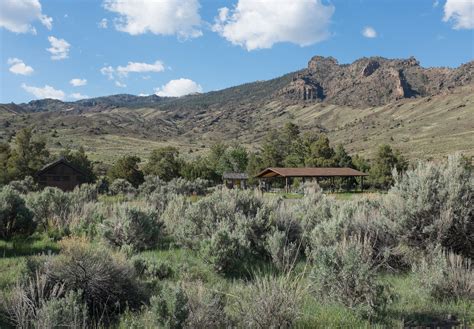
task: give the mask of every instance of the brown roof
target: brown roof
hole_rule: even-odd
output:
[[[316,168],[267,168],[255,176],[259,178],[278,177],[340,177],[367,176],[367,174],[351,168],[325,168],[320,167]]]
[[[85,176],[87,176],[82,169],[79,168],[74,165],[66,160],[64,157],[60,157],[59,159],[51,163],[47,164],[40,169],[36,174],[37,176],[42,174],[46,171],[62,163],[63,164],[71,168],[75,171]]]

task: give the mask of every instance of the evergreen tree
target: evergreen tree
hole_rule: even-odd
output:
[[[89,183],[96,181],[96,176],[93,169],[93,164],[88,158],[82,145],[78,150],[73,151],[68,148],[60,152],[60,156],[64,157],[66,161],[67,161],[76,167],[82,170],[86,175],[86,181]]]
[[[336,147],[334,154],[334,162],[336,167],[347,167],[352,168],[354,167],[352,159],[349,155],[344,148],[342,144],[338,144]]]
[[[179,157],[179,152],[177,148],[169,146],[153,150],[146,165],[144,166],[143,170],[146,175],[150,175],[159,176],[162,180],[168,181],[172,179],[180,176],[182,161]]]
[[[20,180],[27,176],[34,176],[37,171],[49,161],[49,152],[46,148],[46,141],[42,138],[33,135],[33,132],[31,128],[24,128],[17,132],[15,139],[15,146],[10,155],[8,162],[8,167],[9,179]]]
[[[118,159],[114,165],[109,169],[108,175],[112,182],[113,181],[120,178],[124,179],[131,183],[134,187],[138,187],[144,181],[144,177],[143,172],[139,169],[138,165],[141,161],[139,157],[133,156],[125,156]]]
[[[385,144],[380,146],[377,153],[372,166],[370,170],[369,177],[370,181],[374,186],[382,188],[388,188],[393,182],[392,172],[393,168],[397,168],[398,172],[403,172],[407,170],[408,164],[407,160],[402,156],[398,150],[393,150],[390,146]]]
[[[9,181],[8,166],[8,160],[10,156],[11,152],[11,150],[9,144],[5,143],[0,143],[0,186],[8,183]]]

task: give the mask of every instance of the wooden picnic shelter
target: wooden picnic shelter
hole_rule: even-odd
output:
[[[334,168],[317,167],[295,168],[281,168],[271,167],[263,170],[255,176],[257,179],[266,181],[271,179],[282,178],[285,180],[285,191],[289,192],[289,180],[293,178],[302,178],[303,180],[310,179],[318,181],[318,179],[325,178],[330,178],[333,183],[335,177],[341,177],[346,178],[351,177],[355,178],[360,177],[360,183],[361,191],[363,188],[363,178],[369,174],[350,168],[340,168],[332,167]]]

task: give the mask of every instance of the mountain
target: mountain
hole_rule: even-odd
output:
[[[310,59],[307,68],[274,79],[249,83],[217,91],[175,98],[152,95],[144,97],[124,94],[67,102],[49,99],[32,101],[25,104],[0,104],[0,138],[7,139],[20,127],[34,124],[38,131],[47,135],[51,146],[58,149],[67,146],[84,145],[94,158],[110,162],[119,155],[133,153],[145,157],[154,146],[173,145],[179,147],[184,154],[193,156],[218,141],[236,142],[255,148],[269,129],[281,127],[286,121],[293,120],[304,129],[325,132],[334,143],[343,143],[350,152],[358,152],[370,157],[379,143],[390,143],[412,158],[441,157],[456,150],[474,156],[474,61],[455,68],[423,68],[416,59],[388,59],[380,57],[362,58],[350,64],[339,64],[334,58],[314,57]]]

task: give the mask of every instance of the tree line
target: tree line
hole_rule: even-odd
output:
[[[243,146],[220,142],[211,146],[208,152],[191,160],[185,160],[177,148],[169,146],[156,149],[152,151],[146,163],[142,164],[142,159],[132,155],[123,156],[110,166],[99,163],[93,164],[81,146],[75,150],[67,148],[61,151],[59,155],[86,173],[88,182],[94,182],[100,175],[110,182],[116,179],[125,179],[136,187],[143,183],[145,175],[158,176],[165,181],[180,177],[190,180],[201,178],[219,184],[224,172],[246,172],[251,178],[266,167],[350,167],[369,174],[368,184],[376,188],[386,188],[392,184],[392,169],[396,168],[399,172],[407,170],[408,162],[399,152],[388,145],[380,145],[374,158],[370,161],[359,155],[349,155],[342,144],[332,146],[328,137],[324,134],[310,131],[302,133],[296,124],[288,121],[282,129],[269,131],[256,151],[249,151]],[[27,176],[32,176],[46,164],[55,159],[48,148],[44,138],[35,134],[32,128],[25,128],[18,131],[12,144],[0,143],[0,186],[14,180],[20,180]]]

